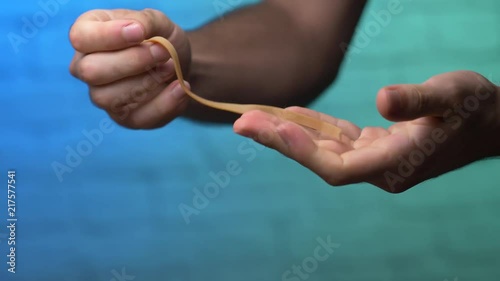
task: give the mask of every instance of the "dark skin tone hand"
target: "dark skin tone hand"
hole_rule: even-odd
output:
[[[231,13],[196,30],[185,32],[160,11],[148,9],[143,11],[121,10],[96,10],[87,12],[78,18],[70,30],[70,40],[76,51],[69,69],[73,75],[88,84],[91,98],[95,105],[103,109],[118,123],[125,127],[137,129],[150,129],[162,127],[178,116],[182,116],[201,121],[233,122],[238,116],[205,107],[191,101],[178,87],[168,52],[160,47],[149,43],[141,45],[142,40],[155,36],[161,36],[170,40],[178,51],[186,79],[190,82],[192,90],[199,95],[212,100],[285,106],[294,105],[304,106],[315,98],[334,80],[344,54],[342,49],[338,47],[342,42],[349,42],[365,4],[365,0],[312,0],[308,1],[290,0],[269,0]]]
[[[71,74],[87,83],[92,101],[118,123],[126,127],[136,129],[152,129],[162,127],[181,115],[199,121],[233,122],[236,116],[211,109],[191,101],[178,86],[168,53],[161,47],[141,41],[154,36],[163,36],[171,41],[179,53],[184,73],[194,92],[209,99],[230,102],[266,104],[280,106],[296,105],[304,106],[317,97],[334,79],[344,56],[341,44],[348,44],[366,1],[322,0],[269,0],[225,15],[223,22],[216,20],[196,30],[186,32],[157,10],[98,10],[87,12],[77,19],[70,31],[70,40],[76,51],[70,66]],[[234,128],[237,133],[253,138],[295,160],[316,173],[331,185],[343,185],[361,182],[368,182],[390,192],[401,192],[421,182],[487,157],[500,155],[498,87],[475,72],[456,72],[436,76],[419,85],[393,85],[382,89],[377,96],[377,106],[382,116],[396,123],[388,129],[371,127],[360,128],[350,122],[299,107],[289,109],[320,118],[342,128],[345,136],[340,140],[330,139],[317,133],[261,112],[249,112],[236,121]],[[477,108],[469,103],[474,95],[478,101]]]
[[[394,85],[381,89],[377,97],[377,106],[381,115],[395,123],[387,129],[376,127],[359,128],[353,123],[300,107],[295,107],[288,109],[320,118],[342,128],[345,137],[340,140],[330,138],[262,112],[256,111],[248,112],[235,122],[234,129],[237,133],[253,139],[290,157],[317,174],[328,183],[335,186],[364,182],[370,183],[392,193],[402,192],[426,180],[456,169],[483,158],[500,155],[500,89],[485,78],[474,72],[461,71],[434,76],[423,84],[413,85]]]

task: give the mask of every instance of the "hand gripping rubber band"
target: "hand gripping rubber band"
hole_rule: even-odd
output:
[[[250,104],[242,104],[218,102],[212,101],[201,97],[192,92],[185,84],[180,63],[176,49],[168,40],[160,36],[156,36],[146,40],[143,42],[148,42],[157,43],[161,45],[169,52],[174,64],[177,77],[181,87],[190,97],[203,105],[217,109],[240,114],[253,110],[260,110],[278,117],[317,131],[320,133],[340,140],[341,136],[341,129],[331,124],[316,118],[277,107],[264,105]]]

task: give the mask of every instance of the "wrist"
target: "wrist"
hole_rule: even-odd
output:
[[[496,91],[496,97],[493,102],[495,103],[496,109],[496,120],[495,127],[493,132],[494,136],[494,140],[495,140],[493,144],[494,155],[492,156],[500,156],[500,87],[496,86],[495,85]]]

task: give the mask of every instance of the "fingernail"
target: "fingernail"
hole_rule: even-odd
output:
[[[177,84],[172,91],[171,94],[174,98],[179,99],[180,99],[186,96],[186,94],[182,88],[180,84]],[[186,81],[185,83],[189,88],[189,85]]]
[[[172,78],[175,74],[175,68],[174,64],[172,60],[170,60],[158,66],[157,69],[158,76],[162,79],[168,79]]]
[[[139,24],[135,23],[132,23],[122,28],[122,34],[125,40],[126,40],[131,43],[139,43],[143,41],[144,39],[144,32],[142,28]]]
[[[155,61],[162,61],[166,60],[169,56],[168,57],[168,52],[162,47],[157,44],[153,44],[150,48],[150,50],[151,54]]]

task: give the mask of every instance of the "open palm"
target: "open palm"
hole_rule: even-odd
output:
[[[488,155],[481,147],[481,137],[486,127],[480,118],[483,114],[478,110],[466,118],[458,119],[460,115],[454,115],[449,118],[442,117],[446,107],[441,104],[433,104],[439,108],[440,112],[419,109],[417,116],[408,116],[409,121],[398,122],[387,129],[378,127],[367,127],[362,129],[348,121],[332,117],[306,108],[294,107],[287,109],[326,121],[342,129],[341,139],[333,139],[261,111],[254,111],[244,114],[234,125],[234,130],[239,134],[249,137],[290,157],[317,174],[331,185],[343,185],[361,182],[368,182],[390,192],[401,192],[421,182],[465,165]],[[382,92],[378,100],[379,109],[385,116],[392,105],[386,102],[386,94]],[[443,99],[441,95],[436,101],[453,104],[465,94],[449,94],[449,98]],[[417,94],[421,96],[428,95],[422,87]],[[476,122],[482,122],[480,127]]]

